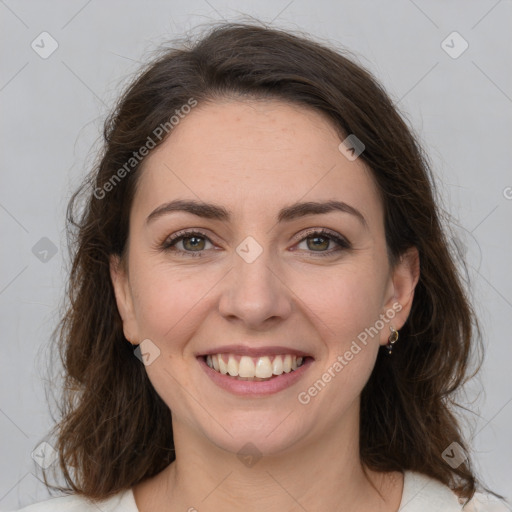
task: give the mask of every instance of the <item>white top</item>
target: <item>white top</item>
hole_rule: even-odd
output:
[[[456,495],[450,488],[423,474],[411,471],[404,471],[404,487],[399,512],[453,512],[457,511],[472,512],[507,512],[511,510],[504,504],[493,497],[480,493],[475,493],[473,498],[463,510]],[[73,495],[55,497],[11,512],[98,512],[98,507],[81,496]],[[130,488],[115,495],[109,499],[97,503],[102,512],[139,512],[134,497],[132,489]]]

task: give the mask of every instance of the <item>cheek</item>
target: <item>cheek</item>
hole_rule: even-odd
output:
[[[198,322],[198,317],[208,302],[208,292],[212,289],[219,278],[214,272],[194,272],[181,266],[162,263],[150,264],[134,258],[133,265],[137,269],[132,280],[135,300],[134,306],[138,323],[143,336],[152,340],[163,348],[169,349],[168,340],[175,340],[171,347],[179,346],[179,340],[186,340],[189,332],[193,327],[197,328]]]
[[[360,260],[357,264],[341,266],[323,279],[314,279],[305,281],[300,296],[310,296],[307,305],[314,313],[316,331],[320,332],[324,345],[325,355],[313,376],[302,390],[302,394],[298,397],[301,404],[308,403],[311,408],[310,412],[324,417],[326,425],[336,421],[360,394],[373,370],[379,347],[379,337],[373,329],[382,311],[385,277],[380,267],[371,265],[362,265]],[[326,403],[330,412],[325,414]],[[308,289],[310,295],[304,295]]]
[[[352,341],[360,333],[374,324],[382,311],[385,277],[381,269],[370,262],[359,261],[343,263],[335,268],[312,272],[299,280],[293,287],[297,294],[305,305],[306,315],[308,310],[314,313],[318,327],[322,331],[324,340],[340,348]]]

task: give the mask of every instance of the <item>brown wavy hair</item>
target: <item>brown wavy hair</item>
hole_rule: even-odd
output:
[[[481,360],[472,373],[472,355],[483,353],[480,331],[466,290],[464,274],[442,225],[442,212],[427,158],[412,129],[377,80],[345,49],[335,50],[304,35],[249,23],[225,23],[211,27],[198,41],[182,40],[178,46],[163,48],[132,81],[105,122],[103,150],[94,169],[71,198],[67,209],[68,235],[71,259],[66,295],[66,310],[54,335],[64,370],[62,395],[59,399],[60,418],[52,430],[65,486],[50,485],[44,470],[46,487],[101,500],[159,473],[175,459],[171,411],[154,390],[144,367],[125,338],[109,272],[109,258],[113,253],[125,257],[129,213],[142,163],[136,165],[112,186],[106,185],[160,125],[192,98],[199,104],[225,98],[276,99],[323,112],[337,129],[341,139],[354,133],[366,148],[360,157],[370,168],[384,203],[386,240],[392,263],[412,245],[419,250],[421,271],[409,317],[400,334],[400,341],[390,358],[381,349],[372,373],[361,395],[360,455],[363,465],[380,472],[414,470],[439,480],[468,500],[473,496],[478,483],[469,459],[454,469],[441,457],[445,449],[455,441],[468,453],[468,447],[455,411],[456,397],[462,385],[480,369]]]

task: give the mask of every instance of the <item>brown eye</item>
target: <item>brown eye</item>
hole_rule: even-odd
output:
[[[205,246],[206,243],[212,243],[204,233],[193,231],[191,232],[180,232],[167,239],[162,245],[163,250],[194,256],[201,256],[203,251],[207,249]],[[181,243],[182,249],[177,245]]]
[[[308,247],[308,248],[313,249],[327,249],[331,241],[331,239],[325,236],[315,236],[313,237],[307,237]]]
[[[193,235],[195,236],[186,237],[182,237],[181,240],[183,241],[183,245],[186,250],[192,250],[192,251],[204,249],[205,241],[204,237],[201,237]]]
[[[344,237],[323,229],[307,233],[307,236],[302,239],[300,243],[306,242],[308,252],[317,253],[318,256],[328,256],[346,249],[350,249],[351,245]],[[328,251],[330,243],[334,243],[337,247]]]

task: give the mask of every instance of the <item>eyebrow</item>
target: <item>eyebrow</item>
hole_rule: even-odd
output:
[[[278,223],[289,222],[298,218],[310,215],[315,215],[328,213],[334,211],[338,211],[350,214],[356,217],[365,228],[369,228],[364,216],[360,211],[344,202],[340,201],[326,201],[324,202],[301,202],[292,204],[281,209],[278,214],[276,219]],[[227,209],[219,205],[193,200],[182,200],[178,199],[161,205],[151,212],[146,220],[146,224],[148,224],[161,216],[175,212],[186,212],[202,218],[212,219],[227,222],[231,221],[231,214]]]

